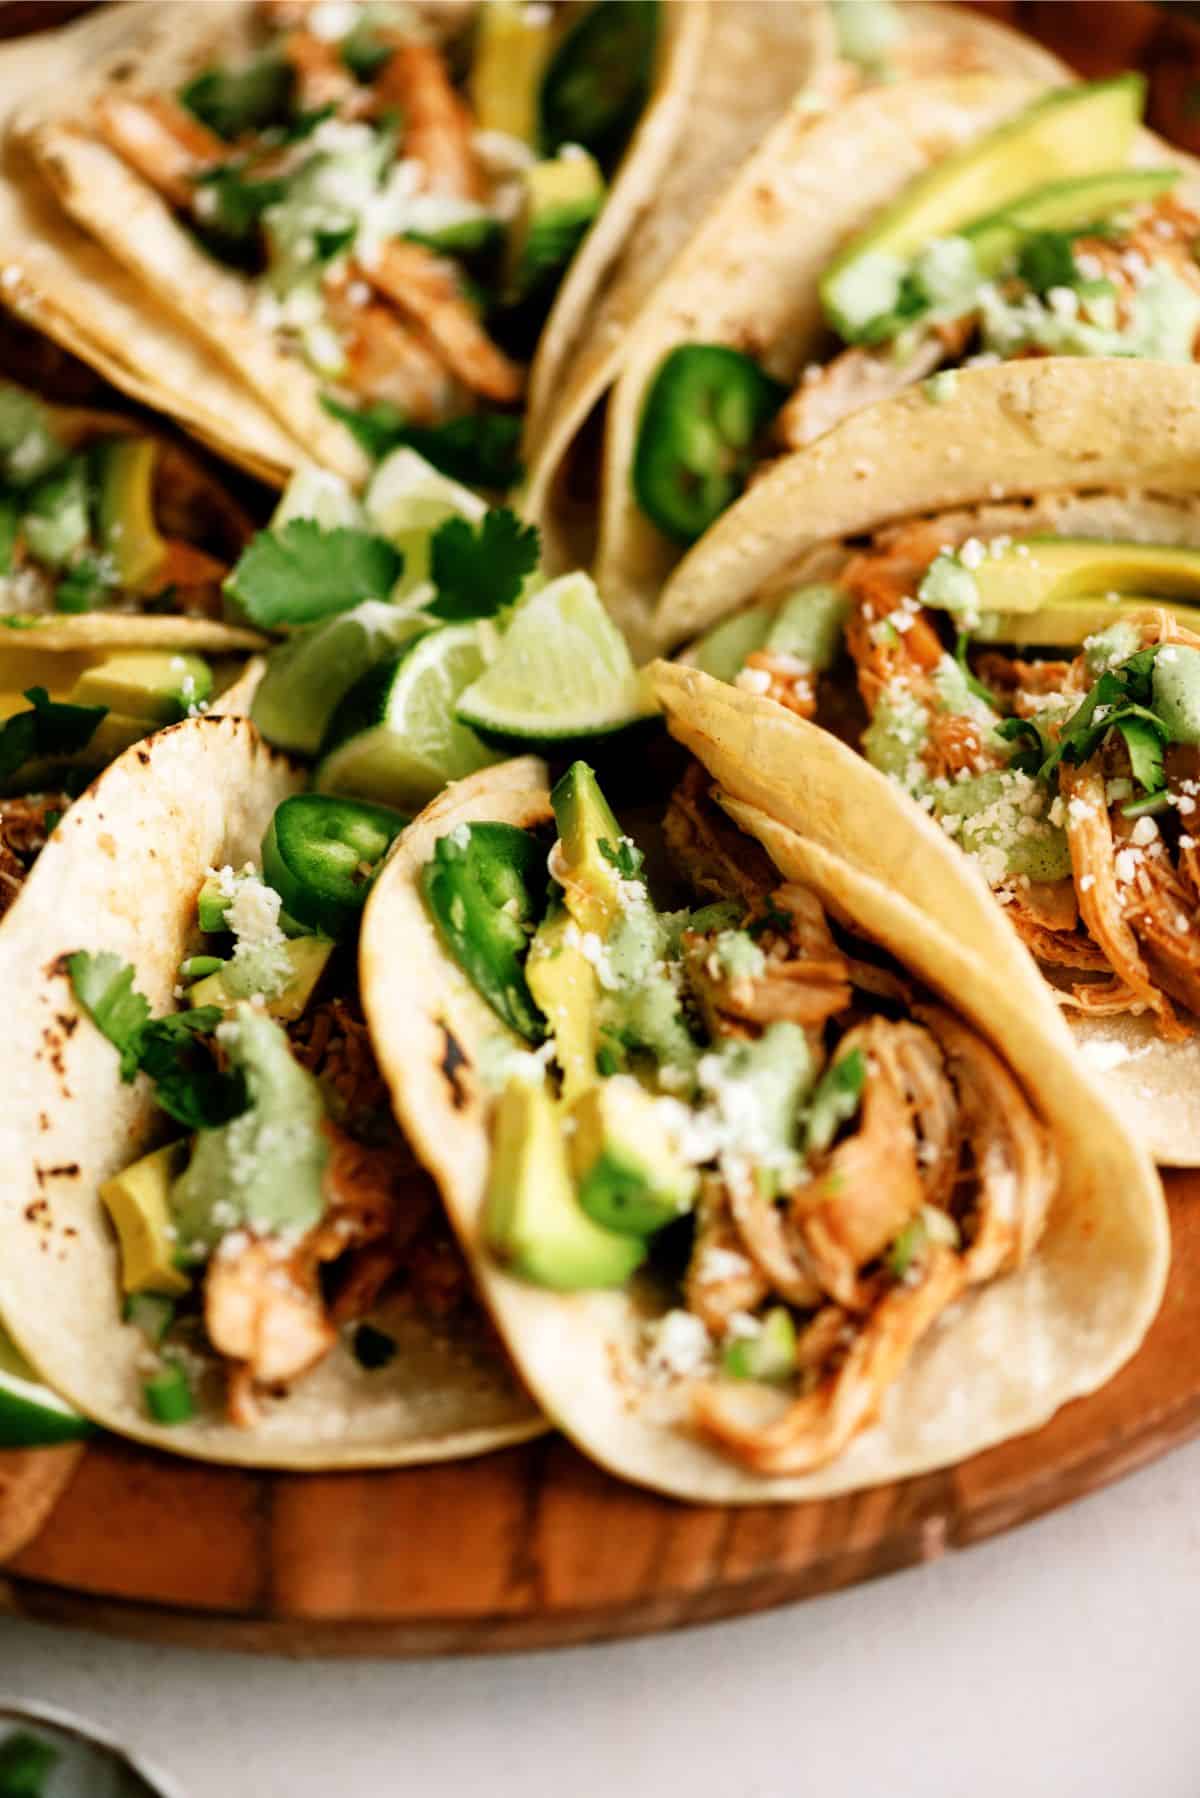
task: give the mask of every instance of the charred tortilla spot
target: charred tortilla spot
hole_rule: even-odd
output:
[[[139,763],[144,766],[149,764],[150,760],[149,752],[139,748],[137,751],[137,759]]]
[[[440,1026],[444,1039],[444,1050],[439,1066],[450,1090],[451,1102],[455,1110],[461,1110],[467,1105],[469,1096],[462,1078],[462,1071],[470,1068],[471,1064],[457,1040],[445,1023]]]

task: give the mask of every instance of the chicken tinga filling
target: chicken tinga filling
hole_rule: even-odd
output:
[[[556,841],[500,823],[460,824],[439,840],[422,876],[424,896],[446,948],[509,1029],[481,1045],[479,1076],[496,1092],[491,1168],[481,1227],[487,1251],[517,1277],[563,1291],[627,1285],[647,1314],[636,1359],[619,1374],[644,1395],[671,1387],[689,1428],[747,1467],[763,1474],[800,1473],[832,1460],[876,1417],[887,1390],[940,1314],[971,1287],[1021,1265],[1036,1248],[1058,1180],[1049,1134],[1004,1061],[980,1035],[879,950],[830,918],[812,890],[783,881],[762,850],[728,823],[695,765],[670,800],[664,842],[691,909],[659,910],[645,883],[642,852],[620,828],[588,767],[576,762],[552,793]],[[770,1422],[747,1422],[739,1413],[748,1382],[779,1395]]]
[[[253,532],[248,517],[195,459],[171,441],[98,414],[55,410],[19,387],[0,382],[0,625],[15,629],[32,617],[93,612],[166,613],[222,619],[221,583]]]
[[[810,717],[823,712],[822,670],[831,668],[844,636],[868,719],[857,741],[866,758],[923,806],[974,862],[1067,1005],[1088,1014],[1147,1013],[1165,1038],[1188,1035],[1200,1016],[1200,611],[1183,597],[1200,598],[1200,554],[1194,548],[1041,535],[973,536],[969,514],[886,530],[850,558],[835,583],[799,588],[777,612],[761,608],[720,629],[707,641],[736,683]]]
[[[264,45],[255,60],[202,70],[175,94],[111,91],[98,102],[92,125],[111,149],[159,194],[214,258],[253,277],[257,320],[328,385],[327,403],[371,448],[463,418],[491,420],[475,448],[492,463],[514,449],[527,360],[567,265],[604,204],[606,186],[649,92],[658,24],[655,0],[624,4],[451,7],[263,0]],[[470,449],[461,432],[450,448]]]
[[[850,415],[924,380],[933,405],[949,393],[955,369],[1032,356],[1116,356],[1191,363],[1200,337],[1200,216],[1178,195],[1182,171],[1165,165],[1131,166],[1144,86],[1136,75],[1054,91],[927,173],[839,253],[818,283],[828,343],[789,396],[768,364],[727,346],[694,344],[671,350],[658,372],[643,411],[632,476],[638,507],[668,538],[690,544],[732,503],[756,467],[780,452],[799,450]]]
[[[126,1324],[145,1336],[143,1399],[153,1420],[172,1425],[221,1410],[237,1427],[252,1428],[312,1369],[340,1348],[367,1370],[383,1369],[399,1350],[387,1326],[397,1313],[468,1334],[486,1329],[431,1185],[422,1177],[394,1120],[360,1008],[354,966],[359,915],[381,858],[404,821],[395,813],[337,798],[303,794],[279,805],[263,842],[261,867],[211,869],[198,893],[194,947],[179,967],[179,1010],[157,1019],[135,985],[135,970],[112,954],[81,951],[66,958],[75,997],[120,1055],[121,1077],[148,1077],[168,1140],[104,1182],[99,1193],[116,1233]]]

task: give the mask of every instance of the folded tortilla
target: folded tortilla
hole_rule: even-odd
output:
[[[551,568],[592,557],[596,526],[589,507],[567,490],[571,453],[594,409],[615,385],[603,463],[605,580],[625,574],[612,534],[635,529],[609,490],[614,466],[628,468],[645,386],[666,349],[685,338],[742,341],[742,325],[754,340],[771,326],[772,287],[776,275],[785,290],[797,255],[807,260],[804,236],[830,219],[828,168],[819,176],[817,197],[791,192],[793,169],[812,131],[817,155],[826,133],[825,113],[836,106],[851,140],[874,115],[874,104],[895,105],[876,84],[880,73],[839,58],[833,10],[824,0],[789,6],[770,0],[714,0],[709,42],[685,130],[650,210],[635,222],[559,388],[560,359],[548,352],[534,363],[526,432],[526,514],[542,527]],[[935,75],[972,71],[1042,83],[1063,81],[1068,72],[1058,58],[1000,24],[935,0],[908,0],[900,11],[906,38],[896,53],[904,73]],[[891,141],[881,142],[875,180],[891,180]],[[900,165],[913,169],[913,148],[906,147]],[[852,96],[862,87],[873,97],[854,104]]]
[[[807,364],[821,359],[829,334],[819,295],[820,278],[838,251],[934,164],[1019,112],[1063,77],[1049,69],[1027,73],[954,75],[917,79],[857,96],[827,118],[801,125],[786,118],[706,217],[628,337],[608,407],[601,475],[597,580],[616,616],[642,648],[669,648],[686,631],[716,616],[708,576],[714,566],[724,569],[732,542],[751,543],[784,515],[784,494],[806,491],[815,444],[760,469],[743,495],[686,553],[662,534],[637,505],[630,477],[645,399],[666,354],[684,343],[726,344],[755,356],[769,374],[794,388]],[[1197,165],[1147,132],[1140,132],[1130,166],[1169,164],[1185,171],[1176,193],[1193,205],[1200,195]]]
[[[144,297],[145,328],[157,333],[160,316],[190,338],[202,355],[239,387],[254,417],[263,412],[292,444],[291,466],[306,455],[359,484],[368,470],[365,455],[352,436],[321,404],[321,379],[302,360],[285,352],[252,313],[253,283],[204,253],[157,194],[89,129],[89,107],[105,91],[175,91],[196,72],[215,61],[244,59],[258,41],[254,0],[211,0],[182,10],[168,0],[144,0],[133,9],[135,30],[108,56],[98,57],[62,97],[26,106],[17,120],[15,135],[70,218],[124,267]],[[654,88],[596,223],[573,262],[548,339],[542,382],[553,384],[591,309],[592,299],[634,218],[651,201],[686,117],[706,42],[707,0],[666,7]],[[234,414],[226,434],[231,450],[241,431],[240,413]],[[171,410],[171,398],[164,390],[154,403]]]
[[[697,616],[720,616],[740,601],[814,580],[833,580],[850,553],[842,543],[897,520],[933,514],[947,517],[947,541],[1028,532],[1200,546],[1200,369],[1119,361],[1045,360],[965,371],[948,399],[934,406],[916,391],[851,420],[751,490],[749,502],[773,487],[760,529],[745,531],[744,501],[710,533],[722,553],[706,570],[703,600],[694,592]],[[967,860],[919,806],[847,745],[772,702],[714,681],[695,668],[663,667],[657,673],[660,696],[670,715],[685,700],[691,733],[702,715],[706,759],[726,782],[738,771],[740,790],[770,814],[873,874],[953,929],[960,941],[1015,977],[1030,962],[999,904],[959,906],[949,871]],[[1200,1118],[1189,1098],[1200,1082],[1200,1038],[1165,1042],[1148,1016],[1089,1017],[1072,1012],[1069,1029],[1110,1100],[1163,1165],[1200,1166]],[[798,748],[803,757],[804,781],[793,771]],[[1043,1014],[1052,990],[1041,986]]]
[[[764,846],[783,875],[811,887],[834,913],[883,946],[966,1018],[1005,1058],[1050,1130],[1062,1165],[1061,1184],[1040,1246],[1024,1269],[973,1291],[940,1320],[886,1396],[879,1420],[826,1468],[803,1477],[765,1477],[747,1472],[691,1434],[684,1421],[687,1388],[674,1397],[620,1376],[636,1358],[644,1325],[658,1313],[623,1290],[557,1293],[511,1277],[486,1253],[481,1236],[495,1098],[479,1071],[480,1044],[496,1035],[497,1019],[444,950],[421,896],[420,875],[436,840],[461,824],[492,819],[527,828],[547,820],[549,799],[544,766],[529,757],[476,775],[447,791],[409,828],[381,875],[368,904],[360,947],[366,1002],[379,1059],[414,1147],[436,1179],[482,1291],[526,1381],[549,1415],[596,1461],[618,1475],[677,1497],[708,1502],[759,1502],[828,1496],[944,1466],[1044,1423],[1061,1404],[1097,1389],[1134,1353],[1161,1299],[1169,1252],[1165,1207],[1152,1165],[1071,1057],[1030,964],[1011,972],[991,968],[903,895],[781,824],[722,780],[722,802],[737,824]],[[672,709],[672,724],[702,730],[707,696],[688,691]],[[946,876],[963,910],[990,904],[961,866]],[[794,767],[802,791],[813,746],[806,743]]]
[[[213,1408],[186,1424],[165,1429],[149,1421],[140,1395],[145,1341],[135,1327],[121,1323],[117,1247],[96,1192],[100,1182],[152,1147],[162,1121],[145,1082],[121,1084],[115,1050],[78,1006],[62,959],[77,949],[108,950],[130,964],[156,1015],[172,1010],[179,963],[194,928],[196,896],[208,868],[252,859],[277,804],[305,784],[297,769],[267,748],[246,718],[202,718],[183,723],[126,752],[64,816],[0,931],[0,985],[6,1003],[5,1090],[0,1147],[6,1174],[0,1198],[0,1316],[30,1363],[72,1404],[108,1428],[169,1450],[210,1460],[309,1469],[405,1464],[474,1455],[537,1434],[545,1425],[499,1355],[384,1304],[379,1317],[400,1348],[388,1366],[368,1372],[340,1345],[250,1432],[234,1428]]]

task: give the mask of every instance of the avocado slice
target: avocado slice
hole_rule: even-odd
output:
[[[620,875],[615,860],[623,833],[597,782],[594,772],[585,762],[576,761],[552,789],[551,801],[558,829],[566,908],[583,932],[594,932],[604,939],[621,909],[619,886]]]
[[[1092,597],[1067,597],[1053,602],[1035,613],[1011,612],[982,614],[979,626],[971,633],[975,641],[1033,647],[1074,647],[1119,621],[1145,612],[1146,608],[1162,605],[1161,599],[1133,596],[1114,600]],[[1172,603],[1169,609],[1179,623],[1200,633],[1200,608]]]
[[[265,999],[265,1011],[280,1022],[293,1022],[303,1014],[333,951],[333,941],[315,936],[301,936],[289,939],[278,951],[288,962],[290,973],[286,983],[278,993]],[[217,971],[204,977],[188,990],[188,1005],[195,1007],[216,1006],[225,1011],[232,1011],[239,1002],[252,996],[255,988],[242,977],[237,961],[230,961]]]
[[[548,8],[529,6],[525,0],[486,0],[479,13],[468,87],[477,130],[503,133],[534,147],[538,134],[538,104],[541,81],[553,42],[553,16]]]
[[[1045,184],[1047,176],[1060,180],[1119,168],[1128,157],[1141,113],[1146,83],[1140,75],[1128,74],[1110,80],[1058,89],[923,174],[870,228],[853,239],[829,266],[820,284],[822,303],[832,324],[848,343],[860,340],[874,321],[893,312],[911,258],[939,238],[958,233],[966,225],[989,215]]]
[[[954,610],[969,600],[969,609],[986,614],[1041,613],[1065,600],[1117,595],[1138,597],[1143,605],[1178,599],[1200,601],[1200,550],[1179,546],[1051,536],[1034,536],[993,544],[987,552],[968,562],[962,550],[935,558],[917,590],[922,603]]]
[[[520,301],[556,282],[604,204],[605,180],[594,157],[574,146],[570,153],[561,152],[557,157],[536,163],[521,172],[522,200],[509,238],[506,289],[509,300]]]
[[[791,1314],[784,1305],[770,1308],[763,1318],[759,1332],[755,1336],[735,1337],[725,1348],[722,1360],[723,1371],[735,1378],[769,1381],[787,1379],[796,1371],[797,1343],[795,1327]]]
[[[69,695],[72,704],[105,705],[112,711],[144,719],[149,726],[175,723],[187,715],[191,706],[204,704],[212,695],[213,677],[209,665],[197,655],[175,651],[130,650],[108,656],[81,673]]]
[[[594,1221],[606,1228],[635,1236],[650,1236],[692,1208],[699,1182],[697,1171],[684,1163],[666,1136],[652,1097],[632,1076],[616,1076],[593,1084],[570,1109],[573,1127],[568,1149],[582,1207]]]
[[[175,1264],[175,1231],[169,1203],[172,1184],[185,1168],[189,1157],[189,1142],[183,1139],[151,1152],[100,1185],[99,1192],[119,1238],[123,1290],[127,1293],[151,1292],[175,1296],[188,1292],[191,1281]]]
[[[147,585],[167,556],[167,545],[155,522],[154,483],[160,445],[151,437],[120,436],[97,443],[91,451],[96,494],[97,528],[102,549],[113,559],[120,587],[133,592]]]
[[[961,234],[971,244],[976,266],[983,277],[994,275],[1015,256],[1024,237],[1036,232],[1076,230],[1109,217],[1114,213],[1151,202],[1177,184],[1181,171],[1170,167],[1121,169],[1052,182],[1025,195],[1017,201],[964,227]]]
[[[569,943],[564,940],[574,921],[566,908],[558,908],[540,923],[534,934],[525,965],[526,982],[556,1041],[556,1058],[562,1073],[564,1103],[569,1103],[595,1081],[599,988],[595,970],[577,942]]]
[[[580,1205],[570,1176],[560,1114],[545,1088],[514,1079],[507,1085],[498,1104],[483,1229],[488,1247],[515,1275],[555,1290],[576,1290],[623,1285],[643,1259],[647,1250],[641,1238],[608,1230],[593,1221]]]

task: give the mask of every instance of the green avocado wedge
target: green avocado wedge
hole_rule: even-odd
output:
[[[821,283],[821,299],[829,320],[848,343],[863,340],[874,320],[893,312],[908,262],[938,238],[959,233],[970,221],[985,218],[1044,185],[1048,178],[1058,181],[1119,169],[1128,156],[1141,113],[1145,87],[1144,78],[1131,73],[1107,81],[1056,90],[955,155],[946,158],[915,182],[868,230],[854,238],[831,263]]]

